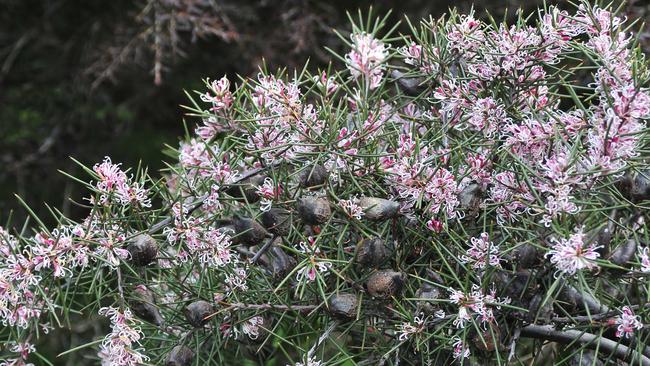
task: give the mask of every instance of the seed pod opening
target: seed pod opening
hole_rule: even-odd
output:
[[[158,308],[155,303],[155,298],[153,293],[145,285],[138,285],[133,290],[130,297],[129,302],[130,307],[137,316],[146,321],[159,326],[163,323],[163,319]]]
[[[189,366],[192,364],[194,357],[194,353],[189,347],[181,345],[177,345],[172,349],[167,358],[165,362],[165,366]]]
[[[359,200],[359,205],[364,212],[364,218],[373,221],[383,221],[397,217],[400,206],[398,202],[380,198],[372,197],[361,197]]]
[[[261,219],[264,226],[268,231],[276,235],[281,236],[288,236],[292,227],[292,215],[290,211],[280,208],[271,208],[270,210],[263,213]]]
[[[268,235],[268,234],[264,227],[254,220],[249,218],[235,217],[233,221],[233,227],[236,234],[234,238],[233,238],[236,242],[241,243],[248,245],[253,245],[260,244]]]
[[[328,302],[328,309],[331,314],[335,317],[343,319],[352,319],[356,316],[358,307],[358,300],[356,294],[346,293],[339,294],[335,294],[331,296]]]
[[[384,270],[382,271],[377,271],[369,277],[366,284],[368,292],[373,297],[386,299],[397,295],[401,292],[404,285],[404,279],[402,273],[389,270]]]
[[[329,174],[324,166],[319,164],[315,164],[305,168],[301,171],[299,175],[299,179],[300,185],[304,188],[309,188],[324,185],[327,181]]]
[[[305,197],[298,201],[298,214],[302,221],[310,225],[319,225],[325,223],[331,215],[331,210],[329,202],[325,198]]]
[[[147,234],[140,234],[135,237],[128,246],[127,249],[130,254],[131,262],[138,266],[145,266],[155,261],[158,251],[158,244],[154,238]]]
[[[189,324],[197,328],[203,327],[210,319],[205,319],[215,311],[212,305],[206,301],[198,300],[187,305],[184,310],[184,314]]]
[[[368,238],[362,240],[358,243],[355,258],[356,262],[367,267],[377,267],[384,263],[389,257],[391,252],[384,240],[380,238]]]

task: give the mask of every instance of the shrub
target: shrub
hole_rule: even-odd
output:
[[[4,364],[22,364],[38,357],[32,344],[50,329],[67,326],[79,316],[97,312],[109,318],[112,330],[105,338],[86,344],[100,348],[96,357],[105,365],[165,364],[170,365],[263,363],[300,365],[506,363],[600,364],[617,360],[649,366],[647,319],[649,258],[645,214],[649,191],[646,121],[650,111],[647,64],[625,22],[609,10],[583,3],[571,13],[552,7],[541,11],[537,20],[521,15],[515,25],[487,23],[453,12],[446,18],[411,24],[411,34],[396,36],[383,19],[359,16],[349,37],[341,37],[351,50],[338,58],[346,67],[336,70],[260,73],[256,80],[242,80],[234,87],[228,79],[206,80],[206,89],[186,107],[202,124],[170,154],[179,161],[169,164],[166,179],[156,182],[141,168],[131,174],[109,158],[86,171],[91,175],[88,218],[81,223],[60,217],[60,226],[50,231],[38,222],[36,233],[2,231],[0,313],[7,328],[1,332],[12,358]]]

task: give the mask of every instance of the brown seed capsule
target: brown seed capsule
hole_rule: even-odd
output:
[[[155,303],[155,298],[153,293],[145,285],[138,285],[133,290],[129,302],[130,307],[137,316],[144,320],[159,326],[163,323],[163,319],[158,308]]]
[[[623,196],[632,201],[633,202],[638,202],[650,199],[650,170],[633,173],[631,172],[627,174],[618,181],[616,185]]]
[[[127,249],[130,253],[131,261],[138,266],[145,266],[155,261],[158,251],[158,246],[156,240],[149,235],[145,234],[140,234],[135,237],[128,246]]]
[[[373,197],[361,197],[359,200],[359,205],[364,212],[364,218],[373,221],[383,221],[397,217],[400,206],[397,202],[385,199]]]
[[[215,311],[213,307],[210,303],[202,300],[198,300],[186,306],[184,310],[184,313],[188,323],[197,328],[203,327],[210,320],[206,318]]]
[[[286,236],[290,233],[292,226],[292,214],[290,211],[280,208],[271,208],[270,210],[263,213],[261,217],[262,223],[267,230],[272,233],[279,236]]]
[[[367,267],[376,267],[384,263],[390,257],[390,250],[383,239],[379,238],[362,239],[358,244],[355,257],[356,262]]]
[[[440,292],[438,288],[431,285],[427,283],[423,283],[421,287],[417,291],[415,295],[419,300],[417,303],[418,311],[423,311],[429,314],[434,313],[437,309],[432,300],[437,300],[440,296]]]
[[[487,352],[492,352],[500,348],[500,331],[498,327],[493,326],[491,329],[481,331],[480,337],[477,333],[473,340],[473,344],[480,350]]]
[[[482,199],[482,192],[479,184],[471,183],[464,188],[458,195],[459,204],[460,208],[468,212],[469,217],[475,217],[479,212]]]
[[[294,269],[297,264],[295,259],[287,254],[283,249],[273,244],[269,249],[267,253],[268,261],[267,267],[270,271],[274,280],[278,280],[283,279]]]
[[[596,354],[593,350],[582,349],[581,351],[577,352],[573,355],[569,361],[569,366],[604,366],[604,363],[598,359]]]
[[[404,279],[402,273],[389,270],[385,270],[381,271],[377,271],[369,277],[366,284],[368,292],[371,296],[379,298],[388,298],[397,295],[401,292],[404,285]]]
[[[530,301],[528,308],[528,312],[526,316],[528,322],[532,323],[539,322],[549,322],[553,315],[553,299],[549,298],[545,303],[541,303],[544,301],[544,296],[536,293]]]
[[[406,95],[411,96],[416,96],[422,94],[426,89],[426,85],[424,85],[425,79],[420,77],[405,77],[405,74],[397,70],[392,70],[391,75],[397,82],[399,86],[399,89],[403,91]]]
[[[189,347],[181,345],[177,345],[172,349],[167,358],[165,362],[165,366],[189,366],[192,364],[194,357],[194,353]]]
[[[356,294],[346,293],[339,294],[334,294],[329,300],[328,305],[328,309],[331,314],[336,317],[344,319],[352,319],[356,316],[358,307],[358,300]]]
[[[635,254],[637,250],[637,242],[633,239],[629,239],[624,243],[620,244],[612,253],[609,258],[611,262],[617,265],[622,266],[628,263],[632,259]]]
[[[301,171],[299,175],[299,179],[300,185],[304,188],[309,188],[313,187],[320,186],[326,183],[329,175],[325,167],[319,164],[315,164],[305,168]]]
[[[255,175],[251,177],[244,180],[227,188],[224,192],[230,196],[238,200],[253,203],[257,202],[260,198],[257,192],[257,188],[262,185],[266,177],[262,175]],[[247,174],[245,171],[243,174]]]
[[[519,268],[524,269],[530,269],[537,264],[538,264],[541,258],[541,252],[533,245],[528,243],[524,243],[516,247],[513,251],[512,256],[514,260],[513,261]]]
[[[298,213],[302,221],[310,225],[319,225],[325,223],[331,215],[330,203],[324,198],[320,198],[308,196],[299,200],[298,205]]]
[[[248,245],[254,245],[259,244],[264,241],[265,238],[269,236],[269,235],[265,228],[254,220],[249,218],[235,217],[233,220],[233,227],[236,233],[234,238],[233,238],[236,242],[241,243]]]

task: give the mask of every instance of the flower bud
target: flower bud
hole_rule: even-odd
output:
[[[197,328],[203,327],[210,320],[206,318],[211,315],[215,311],[212,305],[206,301],[198,300],[186,306],[184,310],[184,314],[189,324]]]
[[[330,297],[328,304],[328,309],[331,314],[335,317],[343,319],[352,319],[356,317],[358,306],[358,300],[356,294],[346,293],[342,293],[336,294]]]
[[[155,304],[155,298],[153,293],[145,285],[137,285],[131,293],[131,297],[129,301],[129,306],[137,316],[146,321],[159,326],[164,322],[158,308]]]
[[[358,243],[355,258],[356,262],[367,267],[377,267],[385,262],[390,257],[390,250],[383,239],[379,238],[372,238],[368,239],[363,239]]]
[[[300,172],[299,179],[300,185],[304,188],[309,188],[324,185],[327,181],[329,174],[326,169],[326,168],[319,164],[315,164],[305,168]]]
[[[364,218],[373,221],[383,221],[397,217],[400,206],[397,202],[385,199],[372,197],[361,197],[359,200],[359,205],[364,212]]]
[[[264,212],[261,217],[262,223],[267,230],[272,233],[279,236],[286,236],[290,233],[292,226],[292,214],[290,211],[280,208],[272,208],[268,211]]]
[[[233,220],[233,227],[236,233],[234,238],[233,238],[236,242],[241,243],[248,245],[254,245],[259,244],[264,241],[268,234],[264,227],[254,220],[249,218],[235,217]]]
[[[189,366],[192,364],[194,357],[194,353],[189,347],[181,345],[177,345],[172,349],[167,358],[165,362],[165,366]]]
[[[330,205],[327,199],[308,196],[299,200],[298,205],[298,213],[302,221],[310,225],[317,225],[325,223],[331,215],[331,210]]]
[[[376,272],[369,277],[366,284],[368,292],[373,297],[386,299],[399,294],[401,292],[404,285],[404,279],[402,273],[389,270],[384,270]]]
[[[131,261],[138,266],[145,266],[151,263],[155,260],[158,253],[158,246],[156,240],[148,234],[140,234],[135,237],[128,246],[127,249],[130,254]]]

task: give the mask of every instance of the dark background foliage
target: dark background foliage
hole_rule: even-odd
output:
[[[440,16],[451,6],[468,13],[473,2],[465,0],[362,1],[358,0],[313,1],[307,0],[118,0],[108,1],[50,0],[0,0],[0,196],[0,223],[4,224],[12,214],[14,224],[21,223],[26,213],[12,194],[17,193],[50,223],[44,202],[74,217],[83,214],[70,200],[81,201],[81,188],[57,170],[78,174],[80,170],[68,156],[90,165],[107,155],[127,166],[136,166],[140,161],[154,172],[162,167],[164,144],[176,146],[178,137],[184,135],[183,110],[178,106],[187,102],[183,90],[203,89],[201,78],[255,74],[262,63],[271,70],[279,67],[300,68],[309,58],[312,69],[325,66],[332,60],[324,46],[340,51],[341,45],[331,30],[338,29],[346,35],[348,24],[346,11],[367,10],[371,4],[378,15],[392,9],[392,21],[402,20],[404,15],[416,20],[427,15]],[[491,0],[476,0],[473,6],[480,16],[487,10],[498,19],[520,7],[529,12],[543,1]],[[624,8],[631,16],[645,17],[649,10],[643,1],[633,1]]]

